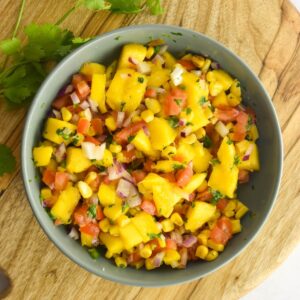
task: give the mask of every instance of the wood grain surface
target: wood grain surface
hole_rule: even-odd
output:
[[[126,286],[107,281],[90,274],[66,258],[47,238],[37,223],[27,201],[21,177],[19,160],[21,136],[26,110],[8,111],[3,102],[0,102],[0,143],[5,143],[12,147],[18,159],[18,167],[14,174],[3,176],[0,181],[0,266],[7,271],[14,285],[7,299],[173,299],[237,299],[258,285],[279,265],[284,261],[300,239],[300,195],[299,191],[300,173],[300,143],[299,139],[300,131],[300,49],[299,45],[300,15],[288,1],[276,0],[185,0],[164,0],[165,13],[157,17],[144,13],[137,15],[118,15],[107,12],[95,13],[80,9],[62,25],[83,36],[92,36],[131,24],[158,23],[179,25],[208,35],[220,41],[244,59],[259,76],[273,99],[283,133],[285,157],[283,178],[277,203],[267,223],[255,241],[236,259],[215,273],[203,279],[187,284],[166,288],[143,288]],[[54,22],[75,2],[70,0],[27,0],[22,26],[33,21],[39,23]],[[0,0],[0,39],[11,37],[20,1]]]

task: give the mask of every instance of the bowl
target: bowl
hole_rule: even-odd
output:
[[[271,100],[259,79],[241,59],[221,44],[206,36],[180,27],[161,25],[142,25],[123,28],[101,35],[78,49],[62,60],[44,82],[35,97],[28,112],[22,140],[22,168],[23,178],[30,205],[37,220],[49,238],[66,256],[85,269],[103,278],[124,284],[137,286],[154,287],[178,284],[201,278],[215,271],[229,262],[234,258],[252,241],[264,224],[274,204],[279,186],[282,169],[282,140],[279,124]],[[174,270],[170,268],[161,268],[151,271],[129,268],[124,269],[116,267],[112,262],[103,256],[95,261],[79,243],[68,237],[64,228],[56,227],[41,205],[39,198],[40,182],[34,179],[39,177],[37,170],[32,159],[32,149],[39,140],[44,121],[52,101],[62,86],[67,83],[73,73],[77,72],[83,63],[89,61],[98,61],[105,64],[112,61],[120,52],[121,46],[129,42],[146,43],[155,38],[163,38],[170,46],[170,51],[179,54],[187,50],[209,56],[220,63],[221,67],[240,80],[245,96],[245,103],[253,108],[257,114],[257,122],[260,135],[258,142],[261,164],[261,170],[253,174],[249,183],[239,188],[238,193],[239,198],[246,204],[255,215],[252,219],[250,214],[243,218],[243,231],[231,240],[223,253],[213,262],[190,262],[185,270]]]

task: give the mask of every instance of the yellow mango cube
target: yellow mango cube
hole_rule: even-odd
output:
[[[177,161],[173,160],[158,160],[153,168],[153,169],[159,172],[162,172],[167,173],[172,172],[178,168],[179,167],[183,167],[185,166],[181,163]]]
[[[117,196],[115,186],[111,184],[109,185],[106,184],[102,182],[99,188],[98,193],[98,197],[101,204],[101,205],[106,206],[112,205],[115,204]]]
[[[236,144],[236,149],[240,159],[239,168],[251,171],[258,171],[260,168],[259,155],[257,146],[254,142],[246,140],[244,140]],[[250,155],[248,160],[243,160],[243,158],[246,152],[249,148],[250,147],[252,147],[252,151]]]
[[[84,63],[80,70],[80,73],[83,74],[89,78],[90,78],[95,74],[104,74],[105,72],[105,66],[101,64],[92,62],[88,62],[90,63]]]
[[[205,179],[207,174],[206,173],[203,173],[199,174],[194,174],[189,182],[183,189],[186,192],[190,194],[194,192],[195,190],[199,188]]]
[[[53,147],[51,146],[41,146],[39,147],[34,147],[33,152],[33,158],[36,166],[38,167],[47,166],[50,162],[53,151]]]
[[[122,240],[120,237],[116,237],[111,235],[107,233],[100,233],[99,237],[102,242],[108,250],[110,254],[120,254],[124,249],[124,245]]]
[[[83,246],[92,247],[92,242],[94,238],[92,235],[87,234],[83,232],[80,232],[81,245]]]
[[[137,229],[132,223],[129,223],[123,227],[120,227],[120,236],[124,244],[125,249],[128,250],[129,250],[136,246],[142,242],[143,242],[143,238],[139,231]]]
[[[104,215],[108,218],[113,221],[115,221],[121,216],[123,212],[122,205],[122,200],[118,197],[116,197],[116,201],[115,204],[108,206],[105,207],[103,211]]]
[[[153,158],[157,158],[159,156],[159,152],[154,150],[152,147],[149,137],[146,135],[143,129],[142,129],[138,131],[138,132],[135,136],[131,142],[135,147],[137,149],[147,155]]]
[[[208,149],[204,148],[202,144],[200,142],[196,142],[193,146],[194,152],[193,163],[193,167],[194,171],[199,173],[204,172],[208,169],[210,161],[212,157]]]
[[[223,91],[221,91],[217,96],[213,98],[212,102],[213,106],[218,108],[227,107],[229,106],[229,104],[226,93]]]
[[[97,104],[99,108],[101,113],[103,113],[107,112],[105,101],[106,96],[105,96],[106,76],[105,74],[99,74],[97,73],[92,75],[91,93],[90,98]]]
[[[84,171],[88,169],[92,164],[90,160],[86,157],[81,148],[69,147],[67,149],[66,165],[66,169],[70,172],[75,173],[79,173]]]
[[[228,166],[226,167],[231,168],[234,164],[235,155],[236,153],[235,148],[233,143],[229,141],[229,139],[226,135],[223,139],[221,144],[217,153],[217,155],[223,166]]]
[[[119,69],[124,68],[131,68],[135,66],[130,62],[130,58],[131,59],[135,61],[141,62],[145,59],[147,52],[147,48],[140,44],[128,44],[123,46],[119,61],[118,66]]]
[[[173,55],[169,52],[167,51],[162,54],[162,55],[165,61],[165,65],[167,69],[173,69],[175,65],[177,62]]]
[[[151,87],[159,87],[163,85],[169,80],[170,76],[170,70],[161,68],[159,67],[153,66],[147,85]]]

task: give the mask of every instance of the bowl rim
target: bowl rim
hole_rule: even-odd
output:
[[[236,54],[220,42],[202,33],[189,29],[174,25],[156,24],[143,24],[141,25],[132,25],[113,30],[100,35],[73,51],[59,62],[58,64],[46,78],[40,87],[33,100],[27,113],[22,136],[21,155],[21,167],[23,182],[28,200],[34,215],[40,226],[51,242],[66,256],[75,263],[84,269],[102,278],[118,283],[132,286],[147,287],[159,287],[176,285],[190,282],[204,277],[216,271],[230,262],[238,256],[241,252],[245,250],[261,231],[268,219],[277,199],[282,175],[283,163],[283,145],[281,131],[277,115],[271,99],[268,93],[259,78],[245,62]],[[279,155],[279,161],[278,163],[279,169],[274,187],[271,204],[265,213],[265,216],[258,225],[257,229],[251,237],[245,242],[244,246],[239,249],[230,257],[224,262],[201,275],[190,274],[184,278],[167,280],[162,283],[145,282],[136,284],[133,280],[122,276],[117,277],[106,272],[101,271],[101,268],[91,268],[81,263],[80,259],[70,251],[67,250],[65,246],[58,241],[44,222],[44,218],[39,213],[34,204],[35,200],[32,193],[28,178],[27,169],[29,165],[28,153],[26,152],[25,145],[27,137],[30,134],[29,127],[33,114],[33,110],[39,103],[45,87],[52,78],[56,76],[63,68],[67,61],[93,44],[97,44],[101,40],[112,35],[120,34],[138,29],[157,29],[162,27],[172,31],[176,30],[183,33],[192,34],[199,38],[207,40],[232,56],[248,71],[258,84],[262,91],[275,121],[275,130],[278,137]],[[178,270],[172,270],[175,272]]]

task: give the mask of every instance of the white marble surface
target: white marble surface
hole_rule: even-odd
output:
[[[262,284],[242,298],[241,300],[265,300],[269,299],[276,300],[299,300],[300,298],[299,280],[300,276],[300,245],[299,245],[283,264],[266,279]],[[300,12],[300,0],[290,0],[297,8]]]

